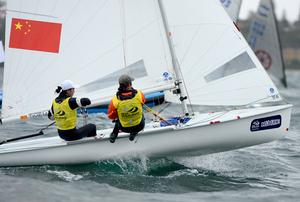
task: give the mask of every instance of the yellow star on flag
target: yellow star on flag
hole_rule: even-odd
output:
[[[20,31],[23,25],[19,22],[16,24],[15,23],[16,28],[15,26],[16,30],[19,29]]]

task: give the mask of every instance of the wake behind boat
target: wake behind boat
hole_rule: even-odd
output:
[[[25,4],[20,0],[10,0],[7,6],[6,28],[7,32],[6,55],[2,117],[3,122],[34,119],[44,115],[50,108],[50,101],[54,96],[52,91],[62,80],[70,79],[81,85],[76,96],[92,98],[92,105],[96,106],[111,99],[117,88],[117,78],[125,73],[135,78],[134,85],[145,93],[164,91],[166,100],[172,103],[179,103],[182,112],[174,116],[189,121],[166,126],[151,122],[137,137],[137,142],[129,142],[127,134],[121,134],[114,144],[109,143],[108,136],[112,129],[97,132],[99,139],[90,138],[72,142],[67,142],[55,137],[6,143],[0,146],[0,166],[84,163],[101,160],[142,154],[152,157],[180,155],[191,156],[226,151],[268,142],[282,137],[287,133],[290,121],[291,105],[285,104],[280,94],[240,32],[229,17],[218,0],[162,0],[136,0],[84,1],[68,2],[61,0],[49,0],[38,6],[33,6],[36,1],[30,0]],[[35,28],[36,32],[47,30],[43,38],[24,38],[24,32],[19,32],[21,27],[28,28],[30,24],[30,31],[24,30],[29,36],[37,24],[44,29]],[[189,108],[188,104],[192,106],[204,106],[221,107],[224,109],[214,113],[200,113]],[[50,47],[44,40],[53,42]],[[88,78],[84,76],[83,72],[90,73]]]

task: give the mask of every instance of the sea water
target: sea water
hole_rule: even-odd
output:
[[[289,201],[298,202],[300,198],[300,78],[300,72],[290,71],[288,75],[289,89],[279,89],[286,100],[294,105],[292,115],[290,131],[287,136],[277,141],[248,148],[222,153],[190,158],[172,158],[150,159],[142,156],[138,159],[125,159],[105,161],[82,165],[70,166],[41,166],[19,167],[0,168],[0,202],[53,202],[68,201],[72,202],[117,201],[183,201],[187,202],[196,201],[228,201],[232,202],[249,201]],[[46,125],[42,122],[11,124],[0,127],[0,139],[15,137],[32,133]],[[107,128],[113,125],[103,114],[89,115],[89,122],[96,123],[98,128]],[[51,127],[46,132],[55,134],[55,128]]]

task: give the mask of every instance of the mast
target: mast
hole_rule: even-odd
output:
[[[270,0],[270,4],[272,8],[272,13],[274,17],[275,24],[275,28],[277,33],[280,52],[281,62],[283,69],[282,67],[283,74],[283,78],[281,80],[285,87],[287,88],[287,83],[285,69],[286,69],[285,66],[284,60],[282,52],[282,48],[280,35],[278,27],[278,23],[277,18],[275,14],[275,9],[274,4],[272,0]]]
[[[178,86],[178,90],[180,95],[180,99],[183,109],[185,116],[188,116],[189,114],[186,101],[187,97],[186,95],[185,88],[181,72],[180,73],[180,68],[176,54],[174,49],[172,37],[170,33],[169,27],[166,14],[165,15],[165,10],[163,5],[162,0],[158,0],[158,3],[164,26],[168,43],[168,45],[172,59],[172,64],[175,71],[176,81],[175,80],[175,85]]]

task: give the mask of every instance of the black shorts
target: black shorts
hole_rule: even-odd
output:
[[[145,125],[145,121],[144,116],[141,121],[138,125],[130,127],[123,127],[118,119],[117,121],[116,119],[114,130],[113,128],[113,133],[118,134],[119,130],[123,131],[121,132],[130,133],[137,133],[144,129]]]
[[[72,141],[81,139],[85,137],[91,137],[96,136],[96,125],[94,124],[88,124],[80,128],[76,129],[76,128],[69,130],[59,130],[58,128],[58,133],[60,137],[61,138],[67,141]]]
[[[120,130],[127,133],[137,133],[144,129],[145,125],[145,122],[144,117],[139,124],[135,126],[129,127],[123,127],[120,123]]]

